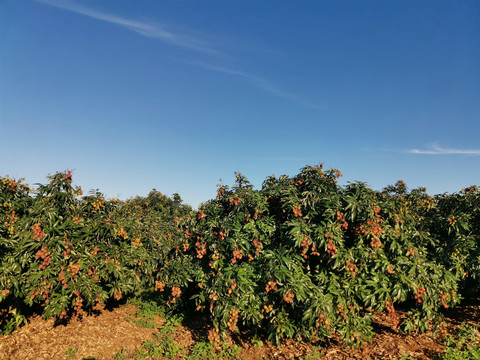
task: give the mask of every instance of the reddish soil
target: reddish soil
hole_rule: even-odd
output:
[[[136,349],[140,348],[142,343],[152,338],[154,333],[162,327],[166,320],[159,318],[155,319],[156,327],[152,329],[136,326],[133,320],[137,309],[132,305],[125,305],[111,311],[107,310],[100,311],[97,315],[86,316],[81,320],[72,320],[65,324],[56,324],[53,319],[47,320],[37,317],[30,318],[28,324],[15,331],[10,335],[0,336],[0,360],[67,359],[82,359],[88,357],[96,359],[113,359],[116,354],[123,349],[124,356],[131,360]],[[432,333],[420,334],[401,334],[394,329],[387,316],[378,316],[375,321],[378,332],[372,342],[358,349],[346,348],[334,341],[322,348],[314,348],[309,344],[290,340],[279,346],[273,346],[265,342],[263,346],[254,346],[250,340],[238,336],[229,339],[228,343],[237,344],[242,348],[238,356],[246,360],[263,359],[302,359],[306,356],[321,353],[321,359],[396,359],[408,356],[417,359],[434,359],[444,351],[443,335],[453,332],[463,322],[480,327],[480,299],[473,305],[465,305],[449,311],[445,313],[445,321],[437,337],[432,337]],[[201,333],[205,334],[204,322],[197,320],[186,327],[182,326],[175,333],[175,342],[182,348],[186,349],[186,355]],[[78,350],[72,355],[73,348]]]

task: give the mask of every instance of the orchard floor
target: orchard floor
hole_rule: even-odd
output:
[[[72,320],[64,324],[56,324],[53,319],[45,320],[38,317],[31,318],[28,324],[15,331],[10,335],[0,336],[0,360],[69,359],[148,359],[152,357],[140,355],[139,349],[145,348],[144,343],[149,340],[159,339],[158,335],[166,324],[166,320],[159,317],[153,318],[153,328],[138,326],[135,322],[137,309],[134,305],[126,304],[112,310],[103,310],[94,315],[87,316],[80,320]],[[250,360],[257,359],[396,359],[404,358],[423,359],[437,359],[445,350],[444,340],[446,334],[453,334],[462,322],[478,327],[480,326],[480,298],[476,301],[445,312],[445,321],[439,334],[433,338],[431,333],[421,334],[402,334],[393,329],[388,317],[380,315],[376,317],[375,324],[377,333],[372,342],[358,349],[346,348],[334,340],[323,347],[314,347],[307,343],[287,341],[282,346],[274,346],[265,341],[261,342],[236,336],[227,340],[227,344],[236,348],[235,358]],[[176,349],[180,349],[175,358],[180,359],[192,358],[192,347],[207,336],[203,320],[199,319],[185,325],[177,325],[166,340],[175,343]],[[208,358],[215,358],[214,350]],[[222,356],[219,349],[217,355]]]

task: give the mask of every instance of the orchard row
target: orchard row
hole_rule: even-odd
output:
[[[424,331],[440,319],[441,309],[455,306],[464,298],[478,295],[480,270],[480,191],[474,186],[453,194],[430,196],[422,188],[409,191],[402,181],[376,192],[360,181],[339,187],[337,181],[341,174],[337,169],[324,170],[321,165],[304,167],[297,176],[268,177],[257,191],[242,174],[237,174],[233,187],[219,185],[216,198],[208,201],[195,211],[183,203],[178,195],[169,198],[154,190],[146,197],[139,197],[125,201],[107,200],[98,192],[84,195],[79,187],[72,186],[72,172],[57,173],[49,177],[49,183],[34,189],[7,177],[0,180],[0,327],[5,333],[21,325],[29,311],[41,311],[47,318],[80,315],[93,307],[145,292],[152,292],[174,311],[204,313],[211,323],[209,340],[218,341],[226,333],[246,329],[267,334],[273,342],[286,338],[300,338],[319,343],[339,334],[347,343],[357,344],[371,338],[373,315],[385,311],[398,328],[404,331]]]

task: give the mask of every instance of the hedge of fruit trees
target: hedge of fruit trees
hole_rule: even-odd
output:
[[[19,180],[0,178],[0,332],[8,332],[24,323],[28,314],[39,311],[46,317],[78,316],[99,305],[147,292],[152,293],[174,311],[186,312],[197,311],[210,320],[209,340],[218,341],[227,333],[245,330],[266,334],[274,343],[286,338],[299,338],[316,343],[340,335],[347,344],[358,344],[371,338],[373,334],[372,320],[376,313],[387,313],[400,331],[424,331],[441,319],[441,309],[456,306],[462,299],[478,296],[480,288],[480,191],[475,185],[457,193],[429,196],[423,188],[409,190],[402,181],[376,192],[360,181],[341,186],[337,183],[341,173],[335,169],[325,170],[321,166],[306,166],[294,177],[283,176],[266,178],[260,190],[254,189],[243,174],[237,173],[234,186],[218,185],[217,196],[193,211],[176,193],[171,199],[154,190],[146,197],[139,197],[125,201],[107,200],[99,191],[84,195],[80,188],[72,185],[72,173],[68,171],[49,176],[49,182],[34,189]]]

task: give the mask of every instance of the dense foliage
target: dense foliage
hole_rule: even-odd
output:
[[[182,204],[178,195],[172,200],[154,190],[145,198],[136,198],[123,202],[113,199],[107,200],[97,191],[85,196],[80,188],[72,186],[72,175],[70,171],[49,176],[49,184],[39,186],[31,197],[31,189],[20,181],[4,178],[0,181],[0,291],[0,319],[2,328],[7,331],[19,325],[25,318],[22,312],[40,306],[45,316],[65,317],[72,314],[81,315],[84,310],[103,304],[111,299],[119,300],[126,295],[152,288],[154,276],[162,267],[177,235],[173,219],[188,212],[190,208]]]
[[[274,341],[300,337],[314,342],[323,341],[339,333],[347,343],[360,343],[372,337],[372,318],[376,312],[387,312],[398,329],[424,331],[435,320],[440,319],[441,309],[453,306],[464,297],[478,294],[480,270],[480,191],[474,186],[455,194],[430,197],[423,188],[409,191],[402,181],[381,191],[373,191],[365,183],[355,182],[342,187],[337,182],[341,174],[337,169],[324,170],[321,166],[306,166],[296,177],[268,177],[257,191],[242,174],[236,174],[236,183],[231,187],[219,184],[217,197],[203,204],[194,212],[176,195],[171,199],[154,190],[145,198],[137,198],[126,201],[106,200],[97,192],[83,197],[80,189],[71,186],[71,172],[54,174],[47,185],[41,185],[32,196],[29,187],[8,178],[1,179],[0,270],[0,313],[3,329],[8,330],[22,322],[21,310],[26,306],[40,305],[45,316],[60,316],[141,291],[154,290],[175,310],[188,311],[194,309],[207,315],[213,325],[208,337],[215,342],[227,331],[237,332],[240,328],[264,332]]]

